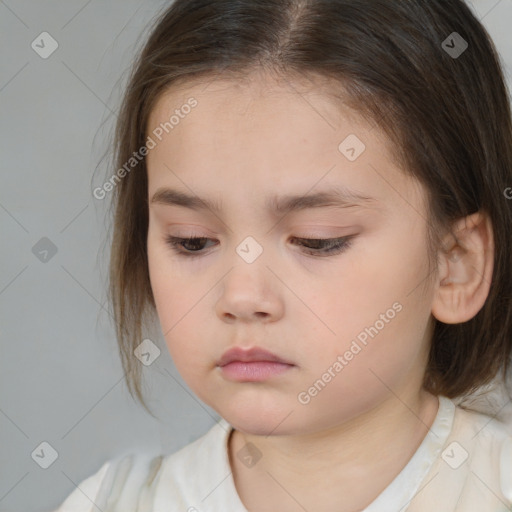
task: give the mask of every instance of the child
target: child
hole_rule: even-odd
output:
[[[108,461],[69,495],[57,512],[170,511],[449,512],[502,512],[512,510],[512,438],[503,422],[460,405],[460,400],[507,373],[512,346],[511,288],[512,278],[512,128],[509,102],[497,51],[483,27],[462,0],[176,0],[161,17],[136,63],[119,116],[116,139],[115,211],[110,290],[121,351],[130,391],[142,401],[137,352],[149,314],[156,311],[169,352],[190,389],[223,418],[207,434],[175,453],[153,457],[135,454]]]

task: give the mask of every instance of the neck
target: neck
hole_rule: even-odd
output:
[[[265,489],[265,502],[274,504],[281,498],[280,510],[341,510],[340,503],[344,504],[347,510],[357,510],[368,505],[385,489],[408,462],[425,437],[434,420],[438,410],[438,399],[431,394],[421,391],[415,396],[400,399],[394,395],[389,395],[382,403],[354,419],[326,430],[301,435],[255,436],[235,430],[230,439],[230,460],[237,492],[248,509],[256,511],[266,509],[259,502],[262,498],[260,489]],[[247,443],[253,443],[263,455],[254,467],[246,468],[235,455]],[[295,504],[290,496],[295,498]]]

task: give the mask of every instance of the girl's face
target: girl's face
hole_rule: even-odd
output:
[[[249,84],[220,81],[172,90],[160,98],[149,120],[148,133],[155,145],[148,154],[149,229],[147,243],[151,284],[162,329],[175,366],[193,391],[237,429],[253,434],[293,434],[318,432],[349,421],[391,399],[410,403],[418,399],[429,349],[433,289],[422,288],[428,282],[426,204],[421,185],[404,175],[394,162],[384,133],[347,108],[342,112],[328,96],[300,89],[296,81],[292,86],[255,77]],[[222,368],[218,364],[228,348],[263,348],[289,364],[235,363]],[[172,246],[166,238],[206,238]],[[343,190],[372,199],[343,198]],[[310,239],[343,239],[317,243]]]

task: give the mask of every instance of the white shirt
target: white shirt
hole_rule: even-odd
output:
[[[407,464],[386,489],[363,511],[366,512],[508,512],[512,511],[512,437],[503,424],[486,415],[462,409],[448,398],[440,396],[438,412],[429,432]],[[173,454],[156,456],[141,454],[131,454],[109,460],[94,474],[80,483],[55,512],[186,512],[247,512],[236,491],[228,457],[228,441],[232,426],[221,418],[206,434]]]

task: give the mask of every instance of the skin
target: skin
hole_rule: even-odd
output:
[[[160,97],[148,121],[148,134],[192,96],[199,102],[147,155],[149,218],[147,246],[151,284],[162,329],[175,366],[194,393],[234,427],[229,443],[229,454],[236,490],[249,511],[358,511],[374,500],[402,469],[423,440],[438,411],[438,399],[422,389],[434,316],[448,323],[462,322],[474,316],[484,304],[492,274],[492,231],[487,218],[477,213],[455,226],[461,246],[448,236],[439,257],[439,269],[431,283],[427,281],[426,198],[424,188],[398,168],[386,135],[347,107],[340,109],[322,88],[256,73],[244,82],[223,80],[174,87]],[[262,347],[295,364],[285,373],[262,382],[234,382],[225,378],[216,363],[228,347]],[[265,209],[265,199],[271,195],[304,194],[321,191],[331,185],[345,186],[377,199],[373,207],[318,207],[276,216]],[[325,387],[305,405],[296,396],[311,387],[350,345],[357,335],[374,324],[396,302],[403,307]],[[223,202],[220,214],[151,202],[154,193],[163,186]],[[330,256],[314,256],[292,241],[296,238],[331,238],[356,235],[344,253]],[[211,239],[199,257],[189,258],[174,253],[164,239],[166,235],[185,237],[193,235]],[[356,134],[367,148],[353,163],[337,149],[349,134]],[[250,265],[235,250],[250,235],[264,250]],[[247,468],[236,454],[250,441],[263,454],[255,466]]]

